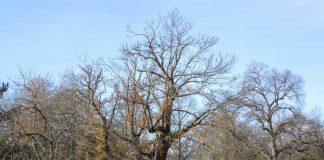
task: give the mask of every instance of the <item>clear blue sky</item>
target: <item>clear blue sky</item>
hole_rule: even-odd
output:
[[[309,110],[316,106],[324,110],[324,103],[323,99],[324,87],[324,0],[318,0],[213,0],[115,0],[19,0],[0,0],[0,80],[5,81],[9,78],[15,79],[18,74],[18,66],[36,69],[40,73],[48,72],[54,74],[62,72],[68,67],[74,67],[78,62],[76,56],[86,52],[94,58],[99,56],[106,57],[113,57],[119,53],[120,44],[127,41],[126,25],[130,25],[136,29],[144,27],[145,21],[150,20],[176,7],[181,13],[195,24],[194,32],[206,34],[221,38],[215,49],[225,53],[235,53],[239,59],[235,69],[243,72],[247,64],[253,60],[265,63],[272,67],[280,69],[288,69],[301,76],[305,79],[306,106]]]

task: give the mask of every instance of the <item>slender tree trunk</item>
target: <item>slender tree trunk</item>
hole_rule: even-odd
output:
[[[107,130],[105,130],[104,137],[104,146],[103,150],[107,157],[104,157],[108,160],[108,157],[111,157],[110,151],[110,147],[108,142],[109,140],[109,134]]]
[[[271,137],[271,152],[270,159],[272,160],[276,160],[278,156],[277,151],[276,141],[276,137]]]

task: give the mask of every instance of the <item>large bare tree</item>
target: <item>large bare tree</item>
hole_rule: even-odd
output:
[[[129,30],[132,38],[136,41],[129,45],[125,44],[122,48],[122,53],[124,60],[123,68],[119,71],[115,71],[120,80],[121,104],[124,104],[127,120],[127,126],[128,134],[125,140],[136,147],[139,154],[150,159],[157,159],[162,160],[167,158],[169,149],[172,144],[191,129],[196,126],[202,124],[205,119],[217,108],[226,104],[229,98],[223,96],[227,94],[222,91],[232,78],[229,73],[235,61],[234,56],[216,54],[211,50],[218,40],[214,37],[198,35],[193,37],[190,33],[193,24],[187,22],[176,10],[155,21],[149,22],[143,32],[139,33]],[[172,131],[174,125],[172,116],[178,112],[182,112],[190,115],[182,127]],[[197,102],[196,104],[186,108],[177,107],[175,100],[194,98]],[[201,102],[210,98],[214,99],[213,104],[205,105]]]

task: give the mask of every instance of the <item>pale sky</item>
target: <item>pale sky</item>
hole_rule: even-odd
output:
[[[226,53],[235,54],[239,59],[235,67],[237,71],[243,73],[247,64],[253,60],[264,63],[279,70],[288,69],[304,78],[305,82],[306,106],[307,110],[312,110],[315,106],[324,110],[323,92],[324,92],[324,0],[318,0],[205,0],[115,0],[0,0],[0,65],[1,69],[0,76],[0,81],[6,81],[17,78],[19,66],[23,68],[34,68],[40,73],[48,72],[56,75],[63,72],[67,67],[75,67],[78,63],[77,55],[82,55],[85,51],[93,58],[99,57],[114,58],[119,54],[119,48],[121,44],[127,42],[126,26],[130,25],[136,30],[143,28],[146,21],[151,20],[177,7],[183,16],[195,24],[193,33],[200,33],[220,38],[219,42],[215,47],[215,51]]]

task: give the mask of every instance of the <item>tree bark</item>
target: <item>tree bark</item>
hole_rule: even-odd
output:
[[[170,144],[165,135],[161,135],[163,136],[159,137],[163,139],[159,139],[155,154],[155,157],[154,155],[153,160],[165,160],[167,159],[168,151],[170,147]]]

